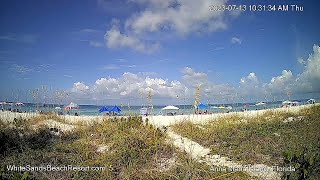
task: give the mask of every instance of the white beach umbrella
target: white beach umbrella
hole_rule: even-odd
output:
[[[179,108],[178,107],[169,105],[170,106],[167,106],[161,109],[164,110],[179,110]]]
[[[20,102],[15,103],[16,106],[21,106],[25,104],[21,102]]]
[[[291,104],[293,102],[286,100],[288,101],[283,101],[282,104]]]
[[[73,108],[78,108],[80,106],[75,103],[71,102],[68,106],[68,107]]]
[[[254,105],[258,106],[265,105],[267,103],[261,102],[259,102]]]

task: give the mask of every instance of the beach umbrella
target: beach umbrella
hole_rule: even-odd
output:
[[[258,106],[265,105],[267,103],[261,102],[257,103],[254,105]]]
[[[20,102],[15,103],[16,106],[21,106],[25,104],[21,102]]]
[[[287,100],[288,101],[283,101],[282,104],[292,104],[292,102]]]
[[[120,113],[121,111],[121,109],[117,106],[116,105],[107,109],[109,110],[107,111],[111,112]]]
[[[64,107],[64,109],[68,111],[74,109],[78,109],[79,107],[80,106],[75,103],[71,102],[70,104]]]
[[[167,113],[164,113],[170,115],[171,114],[172,115],[176,114],[175,110],[176,111],[180,109],[178,107],[169,105],[170,106],[167,106],[161,109],[163,110]],[[170,111],[169,112],[169,113],[166,112]]]
[[[168,105],[170,106],[167,106],[161,109],[164,110],[179,110],[179,108],[174,106]]]
[[[206,105],[201,103],[200,105],[199,103],[197,107],[200,109],[206,109],[210,108]]]
[[[75,103],[71,102],[68,106],[72,109],[76,108],[80,108],[78,107],[80,106]]]
[[[99,110],[99,113],[106,111],[108,111],[107,107],[106,106],[102,106]]]

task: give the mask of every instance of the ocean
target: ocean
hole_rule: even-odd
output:
[[[277,101],[273,102],[265,102],[265,104],[257,106],[256,103],[244,103],[222,104],[208,104],[209,108],[205,109],[201,109],[200,111],[206,111],[210,113],[233,112],[237,111],[241,111],[244,109],[249,110],[254,110],[269,109],[274,108],[281,107],[283,101]],[[15,106],[13,102],[13,105],[0,105],[0,108],[7,110],[17,109],[22,112],[34,112],[37,110],[45,112],[57,112],[59,111],[66,115],[68,111],[64,110],[64,105],[59,106],[50,104],[44,105],[46,104],[25,103],[21,106]],[[79,109],[73,109],[68,113],[72,114],[77,113],[80,115],[93,116],[99,115],[103,114],[98,112],[102,105],[79,105]],[[122,115],[140,115],[140,110],[143,106],[119,106]],[[174,105],[179,108],[176,114],[191,114],[195,112],[193,105]],[[161,106],[153,106],[153,115],[161,115],[163,112],[162,108],[166,106],[163,105]],[[291,100],[293,101],[297,101],[300,105],[307,104],[307,99],[302,100]],[[54,109],[60,106],[61,110]],[[233,107],[231,109],[226,107]]]

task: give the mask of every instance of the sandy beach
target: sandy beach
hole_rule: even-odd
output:
[[[194,114],[188,115],[165,116],[160,115],[156,116],[143,117],[144,120],[148,118],[150,123],[158,127],[167,126],[169,126],[177,123],[181,121],[185,121],[187,120],[192,122],[196,124],[201,124],[206,123],[210,121],[218,120],[219,118],[237,115],[245,117],[255,117],[260,115],[268,111],[286,112],[290,112],[294,113],[298,112],[303,109],[306,108],[311,107],[309,106],[319,105],[319,103],[315,104],[314,104],[295,106],[289,107],[283,108],[285,107],[271,109],[257,110],[248,111],[242,112],[219,113],[214,114],[198,115]]]
[[[245,117],[255,117],[266,112],[270,110],[280,112],[290,112],[294,113],[299,111],[302,109],[307,108],[314,105],[319,105],[319,103],[311,105],[303,105],[284,108],[284,107],[272,109],[256,110],[241,112],[220,113],[210,114],[205,114],[198,115],[194,114],[186,115],[164,116],[162,115],[148,116],[144,116],[143,119],[144,120],[148,119],[150,123],[151,123],[157,127],[169,126],[177,123],[181,121],[185,121],[187,120],[197,124],[201,124],[210,121],[218,120],[219,118],[237,115]],[[95,121],[100,121],[104,118],[113,116],[85,116],[59,115],[60,118],[65,119],[66,122],[71,123],[82,123],[89,124]],[[19,113],[7,111],[2,111],[4,112],[0,112],[0,117],[1,121],[6,122],[12,122],[16,118],[22,118],[27,119],[38,116],[41,114],[31,112],[27,113]],[[124,116],[115,116],[118,117],[126,117]]]

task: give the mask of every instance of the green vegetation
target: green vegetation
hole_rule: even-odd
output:
[[[320,123],[320,106],[314,106],[296,113],[268,111],[256,117],[248,117],[237,115],[227,116],[217,121],[210,122],[203,125],[194,124],[189,121],[174,125],[172,128],[175,132],[193,140],[206,147],[211,148],[211,153],[226,156],[235,161],[241,162],[245,164],[258,164],[262,163],[271,166],[277,165],[286,167],[291,166],[296,168],[296,172],[287,172],[283,175],[288,179],[311,178],[319,177],[320,173],[319,166],[320,158],[319,154],[320,150],[320,135],[319,131]]]
[[[40,126],[34,129],[34,124],[40,124],[47,119],[51,119],[61,122],[66,122],[57,116],[51,115],[44,115],[27,120],[19,118],[7,124],[0,120],[0,179],[111,179],[230,179],[249,179],[248,175],[241,172],[212,172],[210,166],[197,162],[185,153],[179,151],[168,142],[166,134],[149,124],[145,124],[140,117],[118,118],[110,118],[98,123],[93,123],[89,126],[77,125],[77,129],[71,132],[62,132],[58,135],[54,134],[51,129],[45,126]],[[7,170],[7,165],[25,166],[29,165],[33,167],[50,165],[58,167],[71,165],[85,167],[103,167],[105,170],[97,171],[38,171],[20,172]]]

